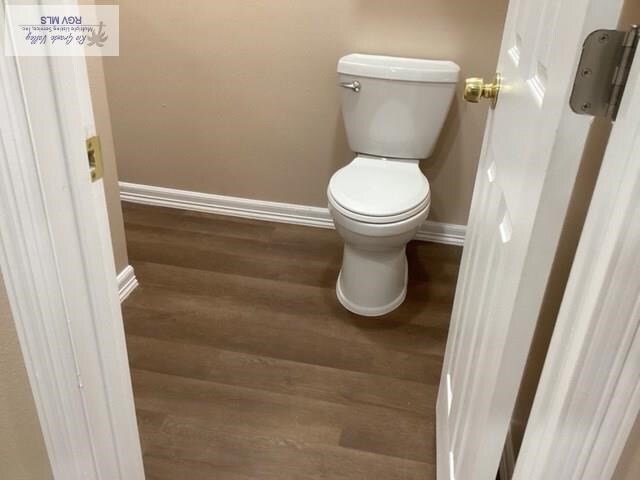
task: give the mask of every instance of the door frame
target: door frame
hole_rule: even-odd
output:
[[[69,59],[52,57],[23,59],[5,56],[0,62],[0,79],[4,88],[0,100],[0,127],[7,131],[0,157],[0,262],[54,478],[68,480],[101,478],[135,480],[144,478],[116,281],[103,215],[95,216],[85,157],[83,124],[78,120],[84,107],[78,93],[86,87],[70,67]],[[516,470],[517,478],[536,479],[542,454],[564,472],[574,472],[574,476],[545,478],[580,478],[576,472],[583,468],[612,472],[631,427],[640,402],[640,337],[635,338],[605,371],[584,359],[599,358],[611,350],[606,335],[611,320],[603,315],[591,316],[577,335],[571,317],[572,303],[581,306],[578,294],[563,308]],[[561,421],[566,407],[581,400],[598,401],[588,437],[562,437]],[[579,292],[596,280],[590,270],[601,268],[579,254],[568,292]],[[628,191],[613,190],[617,194],[608,198],[595,197],[589,219],[610,214],[610,202],[630,200]],[[631,217],[628,223],[606,230],[606,244],[612,248],[640,219]],[[601,233],[594,227],[585,230],[579,251],[587,251],[592,242],[602,241]],[[624,331],[638,322],[637,318],[617,318],[617,331]],[[593,455],[593,448],[601,443],[609,446],[607,455]],[[599,183],[613,180],[614,174],[604,169]],[[567,387],[557,382],[555,371],[570,382]],[[585,385],[601,387],[581,396]],[[566,455],[575,448],[586,455]],[[51,189],[61,185],[53,202]],[[618,379],[614,386],[607,382],[608,378]],[[620,278],[626,286],[631,278]],[[28,115],[37,107],[38,115]]]
[[[96,203],[96,184],[90,181],[85,142],[91,103],[85,58],[61,57],[14,57],[1,55],[0,60],[0,229],[0,264],[45,444],[54,478],[68,480],[88,479],[142,480],[144,475],[111,242],[104,199]],[[0,23],[4,25],[5,3],[0,8]]]
[[[571,479],[591,479],[606,480],[612,477],[633,426],[640,412],[640,250],[640,160],[640,113],[637,107],[640,102],[640,51],[638,49],[620,110],[610,137],[561,306],[514,473],[514,480]]]

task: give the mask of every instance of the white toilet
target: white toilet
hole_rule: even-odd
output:
[[[343,89],[342,110],[350,147],[357,155],[351,163],[334,174],[328,186],[329,208],[338,231],[345,243],[342,268],[337,283],[337,296],[342,305],[350,311],[363,316],[378,316],[391,312],[404,301],[407,289],[407,274],[406,245],[413,238],[428,215],[430,207],[429,183],[419,168],[419,161],[431,155],[451,104],[459,74],[459,66],[452,62],[353,54],[341,58],[337,67]]]

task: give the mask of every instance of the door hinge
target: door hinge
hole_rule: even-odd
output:
[[[97,136],[87,138],[86,142],[87,156],[90,169],[90,173],[92,182],[95,182],[103,177],[103,165],[101,147],[100,138]]]
[[[640,35],[638,25],[632,25],[628,31],[598,29],[588,35],[584,43],[580,60],[574,83],[570,101],[571,108],[575,113],[616,119]]]

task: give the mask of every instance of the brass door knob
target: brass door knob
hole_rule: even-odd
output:
[[[478,103],[482,98],[491,100],[493,108],[497,102],[501,85],[501,78],[500,74],[496,74],[496,77],[493,83],[485,83],[483,78],[475,78],[475,77],[466,79],[464,94],[464,98],[467,102],[474,103]]]

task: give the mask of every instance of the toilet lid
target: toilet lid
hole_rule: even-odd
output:
[[[334,174],[330,181],[328,190],[330,198],[345,209],[358,215],[369,217],[396,217],[404,212],[411,213],[419,206],[428,202],[430,193],[428,181],[420,170],[416,161],[390,160],[359,156],[348,165]]]

